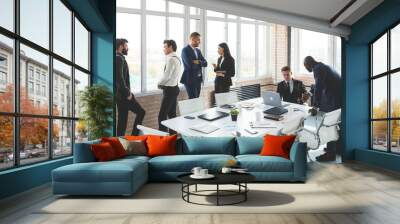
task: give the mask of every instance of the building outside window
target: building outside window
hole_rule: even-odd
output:
[[[86,139],[86,127],[82,125],[77,129],[79,114],[74,114],[71,105],[79,101],[79,95],[77,91],[73,92],[71,88],[65,88],[65,85],[72,86],[82,82],[77,79],[73,80],[73,74],[79,73],[79,78],[85,77],[88,81],[80,85],[83,87],[90,85],[90,32],[87,27],[62,0],[50,0],[38,0],[34,1],[20,1],[19,13],[15,14],[13,9],[12,17],[21,16],[10,21],[19,21],[15,30],[13,23],[0,20],[0,26],[10,32],[0,31],[0,59],[6,58],[0,61],[0,85],[5,82],[7,88],[0,89],[0,122],[2,126],[0,133],[0,170],[12,168],[44,161],[65,156],[72,156],[73,142]],[[20,84],[19,88],[15,88],[13,71],[15,66],[19,66],[19,73],[17,77]],[[14,1],[2,1],[1,8],[14,8]],[[59,93],[63,96],[62,102],[56,107]],[[49,77],[53,78],[54,89],[50,89],[50,82]],[[52,57],[53,53],[61,57],[63,62]],[[63,89],[58,85],[57,79],[63,80]],[[14,61],[14,51],[19,57],[20,61]],[[18,98],[14,98],[15,90],[19,90]],[[18,113],[13,110],[16,104],[20,110]],[[53,97],[54,105],[50,107],[51,99]],[[18,43],[19,52],[15,52]],[[73,42],[75,42],[75,48],[72,50]],[[52,29],[48,28],[51,23],[53,25]],[[71,58],[75,55],[75,63]],[[13,130],[20,130],[16,134]],[[16,34],[11,36],[9,32]],[[53,70],[53,74],[48,73]]]

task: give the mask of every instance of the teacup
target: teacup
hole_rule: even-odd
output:
[[[227,167],[222,167],[222,168],[221,172],[224,173],[229,173],[233,170],[231,168]]]
[[[207,176],[208,174],[208,169],[201,169],[200,172],[200,176]]]
[[[202,167],[196,167],[192,168],[191,172],[195,175],[197,176],[201,175],[201,173]]]

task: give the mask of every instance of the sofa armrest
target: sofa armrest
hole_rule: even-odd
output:
[[[91,150],[91,145],[94,144],[100,143],[99,139],[94,141],[85,142],[79,143],[75,143],[74,146],[73,159],[73,163],[78,163],[95,162],[96,160]]]
[[[304,181],[306,180],[307,168],[307,158],[306,154],[307,152],[306,143],[294,142],[291,148],[290,155],[290,159],[293,163],[294,170],[293,171],[293,177],[295,181]]]

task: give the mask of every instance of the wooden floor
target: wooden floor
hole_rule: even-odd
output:
[[[324,164],[313,162],[309,167],[309,177],[308,182],[319,184],[347,201],[361,201],[368,205],[363,208],[361,213],[353,214],[232,214],[119,214],[35,214],[33,211],[54,199],[48,186],[44,186],[0,203],[0,223],[21,223],[36,224],[65,223],[81,223],[90,224],[94,223],[115,224],[155,224],[160,223],[167,224],[217,224],[221,223],[238,224],[266,223],[270,224],[279,223],[302,223],[306,224],[321,223],[359,223],[400,224],[400,175],[379,169],[356,163],[336,164]]]

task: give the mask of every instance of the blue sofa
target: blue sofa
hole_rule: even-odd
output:
[[[272,156],[259,156],[263,143],[263,137],[247,137],[183,137],[177,141],[177,155],[152,157],[140,156],[129,156],[121,159],[105,162],[96,162],[89,145],[99,142],[95,141],[75,144],[74,163],[66,166],[60,167],[52,171],[53,194],[82,195],[132,195],[143,185],[148,182],[175,181],[178,175],[189,172],[194,167],[198,166],[206,168],[213,172],[217,172],[230,160],[236,160],[241,167],[245,168],[256,177],[256,181],[265,182],[304,182],[306,178],[306,147],[304,143],[295,142],[292,146],[289,159]]]

